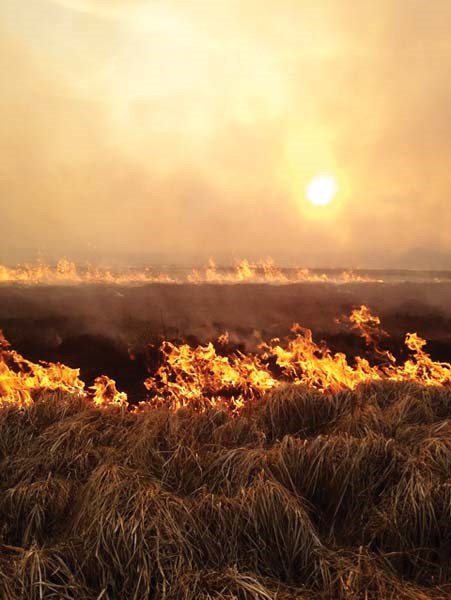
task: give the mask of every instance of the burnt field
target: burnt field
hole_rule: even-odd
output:
[[[74,368],[80,368],[82,380],[91,383],[100,373],[116,379],[119,388],[140,399],[144,391],[142,384],[146,376],[158,367],[158,348],[162,340],[187,342],[193,346],[215,340],[227,331],[229,335],[229,349],[252,351],[263,341],[276,337],[285,338],[294,322],[311,329],[316,340],[325,340],[333,352],[341,351],[350,357],[369,353],[360,335],[350,330],[342,320],[355,307],[365,303],[378,316],[389,335],[383,344],[394,354],[403,357],[403,342],[406,332],[416,332],[428,341],[427,350],[436,361],[451,360],[451,282],[439,283],[354,283],[335,285],[331,283],[313,283],[284,285],[252,284],[153,284],[142,286],[127,286],[98,284],[70,286],[34,286],[8,285],[0,286],[0,328],[13,347],[30,360],[58,361]]]

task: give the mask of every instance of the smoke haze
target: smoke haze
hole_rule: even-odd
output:
[[[278,262],[318,266],[451,268],[451,209],[449,204],[451,151],[451,3],[447,0],[352,1],[270,0],[167,1],[119,0],[3,0],[0,7],[0,71],[3,83],[0,98],[0,262],[31,260],[41,253],[50,260],[63,256],[75,259],[193,263],[213,256],[222,262],[237,257],[257,258],[272,255]],[[339,193],[333,207],[315,212],[308,208],[303,190],[314,174],[328,172],[339,178]]]

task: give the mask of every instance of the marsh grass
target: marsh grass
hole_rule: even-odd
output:
[[[299,386],[284,386],[233,416],[220,409],[169,411],[163,407],[132,414],[116,408],[94,408],[89,402],[61,394],[41,395],[30,408],[5,407],[0,410],[0,599],[143,600],[252,600],[375,599],[440,600],[451,597],[451,392],[447,389],[381,383],[334,395],[315,392]]]

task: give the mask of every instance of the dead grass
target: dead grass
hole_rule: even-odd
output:
[[[186,408],[175,414],[162,407],[133,415],[117,409],[100,409],[66,395],[44,395],[25,411],[9,405],[0,411],[0,599],[140,600],[146,598],[169,600],[364,600],[445,600],[451,593],[451,500],[451,391],[444,389],[382,383],[365,386],[353,392],[327,396],[295,385],[278,389],[236,417],[216,408],[201,414]]]

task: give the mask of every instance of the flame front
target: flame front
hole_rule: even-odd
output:
[[[246,259],[237,261],[232,269],[226,268],[218,268],[212,257],[203,270],[194,269],[186,275],[171,275],[153,268],[113,270],[88,265],[82,268],[63,258],[53,267],[41,261],[31,264],[27,264],[11,267],[0,265],[0,283],[9,283],[35,285],[66,285],[83,284],[138,285],[153,283],[164,283],[173,284],[192,283],[196,284],[209,283],[219,284],[264,283],[282,284],[295,283],[340,283],[363,282],[381,282],[381,280],[355,274],[351,271],[344,271],[333,277],[324,273],[315,273],[306,268],[296,268],[284,271],[275,265],[274,261],[270,258],[252,263]]]
[[[31,264],[26,264],[15,267],[7,267],[0,264],[0,283],[14,283],[36,285],[57,285],[86,283],[111,284],[119,285],[123,284],[172,283],[176,281],[164,273],[155,273],[149,269],[136,270],[134,269],[121,272],[114,272],[109,269],[94,267],[89,265],[81,269],[73,262],[61,258],[54,268],[41,261]]]
[[[176,408],[184,405],[225,402],[233,409],[239,408],[246,402],[262,396],[268,390],[284,382],[303,384],[322,391],[335,392],[346,389],[355,389],[359,384],[382,380],[395,381],[410,381],[425,385],[451,385],[451,364],[434,362],[423,349],[426,342],[416,334],[406,334],[406,345],[412,356],[401,365],[390,352],[379,347],[380,340],[389,335],[380,327],[380,319],[363,306],[353,310],[347,320],[352,330],[357,331],[372,350],[379,364],[371,364],[366,358],[358,357],[350,361],[344,353],[334,353],[325,345],[315,343],[311,331],[296,324],[292,328],[291,335],[283,340],[275,339],[261,346],[259,353],[247,354],[236,352],[226,356],[220,355],[213,344],[192,348],[186,344],[178,345],[166,342],[162,346],[162,363],[155,376],[147,378],[145,385],[157,401],[168,402]],[[220,345],[228,342],[228,336],[222,336],[218,341]],[[280,373],[277,378],[271,365],[275,365]]]
[[[285,340],[274,339],[264,344],[254,354],[235,351],[227,353],[229,338],[227,334],[222,335],[216,344],[210,343],[193,348],[187,344],[176,344],[166,341],[161,346],[161,364],[156,373],[144,382],[150,404],[166,404],[175,409],[188,405],[202,409],[207,406],[223,404],[233,411],[239,410],[245,403],[263,396],[265,392],[285,382],[306,385],[325,392],[334,392],[347,389],[355,389],[359,384],[383,380],[397,382],[410,381],[429,386],[447,386],[451,384],[451,363],[434,361],[424,349],[426,341],[415,333],[406,334],[405,345],[411,356],[403,363],[398,364],[394,356],[379,346],[380,341],[388,335],[380,326],[380,319],[365,306],[353,310],[347,320],[352,330],[357,331],[374,353],[378,364],[371,364],[366,358],[358,357],[351,360],[343,353],[334,353],[324,344],[315,343],[310,330],[295,324]],[[79,379],[79,370],[57,363],[33,363],[11,349],[4,337],[0,334],[0,398],[2,402],[12,402],[22,405],[30,404],[40,392],[58,390],[86,397],[96,405],[127,405],[127,395],[117,390],[115,381],[104,375],[97,378],[92,386],[86,392],[84,382]]]

